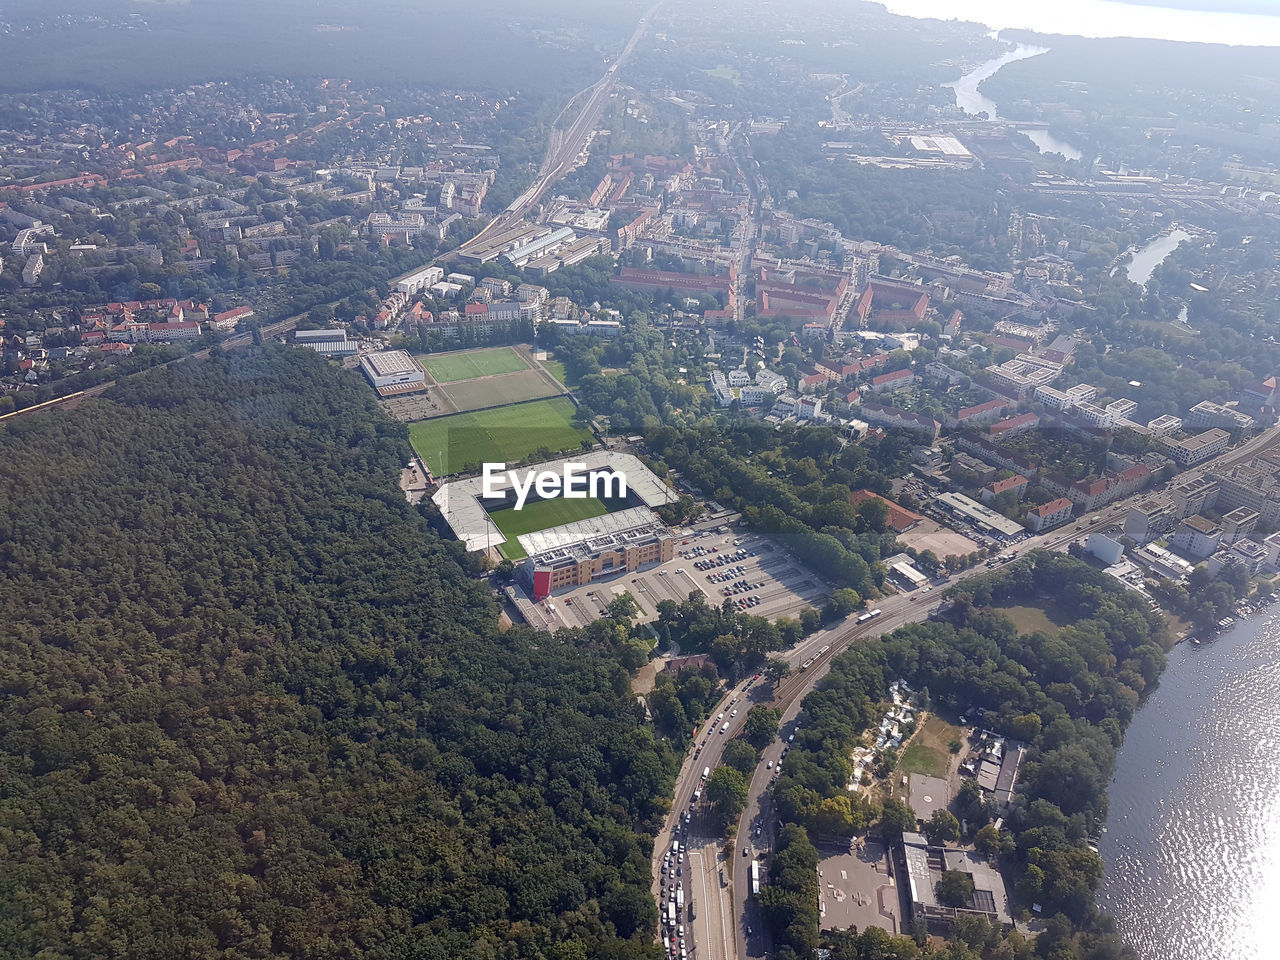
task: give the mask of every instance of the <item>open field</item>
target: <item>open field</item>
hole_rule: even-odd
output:
[[[898,763],[898,770],[905,774],[918,773],[945,779],[948,775],[952,757],[948,745],[953,740],[965,741],[962,730],[931,713],[903,752]]]
[[[441,388],[459,411],[468,411],[497,405],[514,403],[557,395],[561,392],[538,371],[528,369],[517,372],[455,382]]]
[[[527,403],[435,418],[409,425],[411,443],[430,469],[439,471],[444,475],[461,472],[467,464],[479,465],[485,462],[512,462],[524,459],[543,446],[553,452],[577,448],[582,440],[591,440],[590,432],[571,425],[574,408],[573,402],[564,396]]]
[[[446,383],[515,372],[527,369],[527,363],[510,347],[497,348],[428,356],[422,356],[418,358],[424,367],[438,383]]]
[[[608,512],[608,508],[600,499],[588,497],[584,499],[554,499],[527,503],[523,509],[508,508],[492,512],[489,517],[508,540],[498,548],[510,560],[524,559],[526,553],[515,538],[523,534],[546,529],[579,520],[600,516]]]
[[[907,532],[899,536],[900,542],[921,552],[928,550],[941,559],[955,555],[966,555],[979,549],[979,544],[961,534],[944,527],[932,520],[926,519]]]
[[[1064,620],[1060,611],[1034,606],[1016,605],[993,607],[996,612],[1003,614],[1011,621],[1022,635],[1038,631],[1055,637],[1070,620]]]

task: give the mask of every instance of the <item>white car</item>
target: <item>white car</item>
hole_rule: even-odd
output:
[[[724,713],[722,710],[717,716],[717,721],[720,721],[724,719]]]
[[[772,760],[771,760],[767,762],[766,769],[772,769],[774,764]]]
[[[735,709],[731,711],[730,716],[732,717],[736,717],[738,712],[737,709]]]

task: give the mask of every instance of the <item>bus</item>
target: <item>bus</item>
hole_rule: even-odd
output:
[[[667,917],[669,925],[674,928],[677,922],[676,910],[676,906],[674,902],[668,902],[668,906]]]
[[[751,891],[753,895],[759,895],[760,891],[760,865],[758,860],[752,860],[750,867]]]

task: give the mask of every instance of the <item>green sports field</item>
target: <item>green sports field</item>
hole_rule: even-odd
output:
[[[598,498],[572,499],[557,498],[549,500],[528,503],[522,510],[507,508],[490,513],[490,518],[508,540],[498,548],[506,557],[514,561],[525,557],[526,553],[515,538],[526,533],[542,530],[579,520],[600,516],[608,512],[606,505]]]
[[[524,459],[543,446],[553,452],[578,449],[581,441],[593,439],[589,431],[575,427],[571,422],[575,408],[567,397],[555,397],[543,400],[425,420],[409,425],[411,443],[429,469],[446,475],[462,471],[465,465],[489,462],[514,462]]]
[[[529,365],[510,347],[420,357],[423,366],[439,384],[525,370]]]

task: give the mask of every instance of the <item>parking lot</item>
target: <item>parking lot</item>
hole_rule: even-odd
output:
[[[595,581],[552,596],[555,617],[567,626],[584,626],[603,615],[608,604],[624,592],[630,592],[640,606],[639,622],[656,620],[660,601],[682,602],[693,592],[701,592],[709,605],[718,607],[727,599],[732,599],[739,610],[766,618],[795,617],[808,606],[820,606],[828,594],[827,586],[783,550],[764,537],[731,526],[727,532],[692,533],[678,536],[674,560],[645,569]]]

